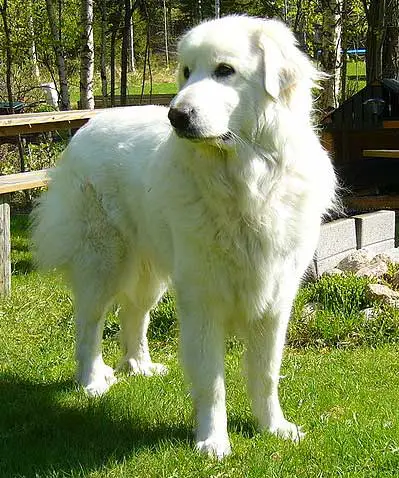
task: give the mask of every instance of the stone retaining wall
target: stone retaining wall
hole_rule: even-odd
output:
[[[391,250],[395,247],[395,211],[390,211],[382,210],[380,211],[357,215],[349,218],[339,219],[322,225],[319,243],[314,258],[313,268],[315,273],[319,277],[326,271],[335,267],[341,260],[352,252],[357,249],[365,249],[375,254]]]

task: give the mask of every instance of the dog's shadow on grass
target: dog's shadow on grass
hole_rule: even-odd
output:
[[[71,474],[73,472],[80,473],[83,469],[88,473],[104,466],[110,461],[117,463],[141,450],[152,450],[167,439],[184,445],[191,442],[191,430],[183,423],[154,425],[146,422],[138,416],[122,417],[113,417],[107,411],[107,402],[93,400],[92,404],[80,407],[74,402],[69,406],[67,401],[61,406],[56,397],[64,391],[70,391],[73,386],[72,382],[64,382],[48,385],[19,381],[15,377],[0,375],[0,397],[1,401],[0,414],[0,476],[8,477],[19,476],[30,477]]]

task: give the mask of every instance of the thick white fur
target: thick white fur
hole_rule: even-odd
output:
[[[168,108],[149,106],[104,111],[77,132],[53,172],[50,186],[36,210],[33,236],[39,263],[46,268],[60,267],[66,270],[72,285],[76,305],[78,380],[92,396],[104,393],[115,380],[112,369],[104,364],[100,350],[104,312],[115,299],[119,302],[124,356],[121,364],[133,373],[165,373],[163,365],[151,363],[147,342],[148,312],[172,281],[177,297],[181,334],[181,357],[191,388],[197,418],[196,447],[203,452],[221,458],[230,452],[225,404],[224,367],[224,340],[226,331],[236,331],[246,340],[246,365],[249,395],[260,427],[282,437],[297,440],[303,435],[297,427],[285,419],[278,400],[278,384],[284,341],[291,308],[300,280],[316,248],[321,217],[334,199],[335,178],[328,156],[320,145],[311,125],[311,88],[316,74],[310,62],[297,48],[292,33],[279,22],[245,17],[227,17],[199,25],[184,36],[180,44],[179,91],[171,107],[195,111],[196,140],[178,138],[168,120]],[[229,64],[236,72],[226,77],[216,77],[215,70],[219,64]],[[184,79],[185,66],[189,68],[190,78]]]

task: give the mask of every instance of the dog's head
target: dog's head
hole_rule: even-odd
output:
[[[242,16],[230,16],[206,22],[194,28],[183,37],[179,44],[179,67],[178,74],[179,92],[172,102],[169,113],[169,119],[177,134],[185,138],[224,145],[230,145],[240,138],[254,139],[254,135],[259,128],[260,118],[266,114],[269,105],[274,105],[296,113],[308,115],[311,103],[310,91],[315,75],[315,70],[306,56],[297,48],[294,36],[284,24],[275,20],[265,20]]]

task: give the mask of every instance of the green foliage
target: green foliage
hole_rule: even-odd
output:
[[[370,281],[369,279],[350,275],[337,275],[333,276],[324,276],[308,289],[310,302],[317,302],[323,310],[332,314],[350,316],[371,305],[367,298],[366,291],[367,285]]]
[[[340,347],[350,347],[362,345],[376,346],[385,343],[399,343],[399,311],[395,308],[378,304],[369,299],[366,292],[367,285],[371,280],[351,275],[325,276],[315,283],[304,287],[299,293],[294,308],[288,336],[288,342],[295,346]],[[372,307],[374,311],[368,315],[361,311]],[[307,309],[308,303],[313,304],[314,311]]]
[[[37,87],[40,82],[52,81],[57,78],[56,71],[56,60],[54,52],[54,41],[51,37],[45,1],[26,0],[14,0],[8,3],[7,15],[10,23],[13,57],[13,79],[14,97],[31,100],[32,87]],[[221,2],[221,14],[241,13],[263,17],[278,17],[287,22],[296,33],[301,44],[313,55],[317,49],[317,41],[315,32],[322,22],[323,11],[318,7],[318,2],[299,2],[295,0],[279,0],[271,2],[241,0],[235,1],[227,0]],[[147,40],[147,26],[149,29],[150,49],[154,63],[154,57],[164,68],[165,64],[164,11],[157,0],[149,0],[145,2],[135,2],[136,8],[133,14],[135,55],[140,69],[144,59]],[[53,0],[58,24],[61,28],[61,36],[59,43],[65,55],[67,75],[72,86],[79,87],[78,73],[81,42],[80,35],[80,0],[71,0],[67,1]],[[203,19],[214,17],[214,2],[210,0],[199,2],[191,0],[181,0],[175,3],[168,0],[165,2],[170,56],[174,57],[178,37],[189,28]],[[363,6],[361,0],[351,1],[346,14],[345,28],[349,47],[360,47],[365,45],[365,20]],[[110,63],[110,42],[111,32],[116,29],[117,37],[116,62],[120,64],[121,37],[124,2],[120,0],[113,1],[103,0],[106,7],[106,44],[105,53],[107,67]],[[94,15],[95,63],[97,73],[100,68],[101,24],[101,6],[103,2],[97,1],[95,4]],[[5,50],[4,33],[0,27],[0,78],[4,78],[4,60]],[[32,73],[34,65],[32,50],[35,46],[40,75],[37,79]],[[0,98],[5,98],[5,86],[0,79]]]

